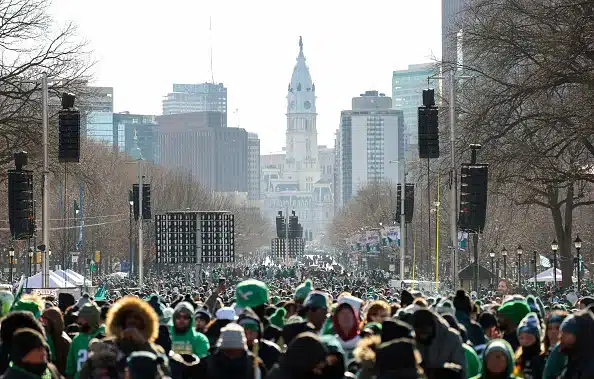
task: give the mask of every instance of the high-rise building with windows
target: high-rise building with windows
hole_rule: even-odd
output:
[[[354,97],[352,101],[352,110],[341,111],[341,122],[339,132],[340,176],[339,183],[341,195],[342,207],[357,194],[358,190],[371,182],[390,181],[394,183],[398,183],[398,168],[396,164],[391,165],[390,161],[398,161],[402,158],[404,151],[404,119],[402,110],[392,109],[392,99],[377,91],[367,91],[358,97]]]
[[[418,154],[418,107],[423,105],[422,92],[429,87],[438,90],[439,83],[434,79],[430,79],[428,83],[428,78],[434,76],[438,73],[436,64],[427,63],[421,64],[409,65],[407,70],[394,71],[392,79],[392,108],[403,111],[404,123],[404,151],[406,152],[408,160],[413,160]]]
[[[119,136],[114,134],[113,123],[113,87],[99,87],[87,86],[81,94],[77,97],[76,104],[81,112],[81,134],[94,141],[103,143],[111,147],[117,146]]]
[[[159,162],[158,155],[158,127],[155,115],[150,115],[132,114],[128,112],[113,113],[113,125],[114,135],[118,134],[117,145],[113,148],[131,155],[133,149],[139,148],[142,154],[142,158],[156,164]],[[136,142],[134,139],[136,135]]]
[[[260,198],[260,141],[256,133],[248,133],[248,196],[248,200],[259,200]]]
[[[163,108],[163,115],[168,115],[186,113],[212,111],[227,114],[227,90],[222,83],[217,84],[211,83],[202,83],[200,84],[173,84],[173,91],[165,96],[162,102]]]
[[[196,112],[180,114],[157,116],[158,130],[159,162],[164,167],[189,174],[198,182],[204,186],[216,192],[248,192],[248,136],[246,130],[241,128],[226,128],[226,114],[219,112]]]

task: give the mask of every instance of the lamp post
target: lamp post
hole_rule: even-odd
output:
[[[558,244],[556,240],[557,239],[554,239],[551,244],[551,249],[553,253],[553,265],[554,287],[556,292],[556,290],[558,285],[556,276],[557,264],[556,254],[558,250]]]
[[[32,262],[34,253],[32,248],[29,248],[28,255],[28,274],[26,280],[25,288],[28,288],[28,279],[31,275],[32,267]]]
[[[577,292],[579,297],[580,286],[581,282],[580,268],[581,259],[580,254],[580,250],[582,246],[582,241],[579,236],[578,234],[576,238],[574,241],[574,245],[576,249],[577,253]]]
[[[494,263],[495,253],[492,249],[489,254],[491,263],[491,283],[493,287],[494,281],[494,276],[493,278],[494,268]]]
[[[534,264],[534,284],[535,292],[536,294],[538,289],[537,282],[537,259],[538,253],[535,249],[533,252]]]
[[[518,261],[517,259],[518,271],[518,286],[521,287],[521,259],[523,251],[523,250],[520,244],[517,248],[516,250]]]
[[[507,269],[507,257],[508,253],[505,247],[504,247],[501,252],[501,253],[503,257],[503,278],[507,279],[506,271]]]
[[[10,281],[11,287],[13,284],[13,269],[15,252],[14,247],[10,247],[9,250],[9,254],[10,272]]]
[[[133,269],[132,264],[133,266],[133,248],[132,233],[133,227],[132,220],[132,216],[134,201],[133,191],[129,189],[129,245],[129,270],[128,274],[130,279],[132,277]]]

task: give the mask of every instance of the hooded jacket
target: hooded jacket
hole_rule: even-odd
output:
[[[65,327],[63,317],[61,311],[56,307],[52,307],[45,310],[42,316],[44,320],[46,320],[45,326],[48,344],[51,352],[52,361],[56,366],[59,372],[63,375],[65,374],[68,354],[72,340],[70,338],[65,332]]]
[[[486,341],[485,335],[481,326],[475,321],[471,320],[469,314],[463,311],[456,310],[455,315],[457,322],[463,325],[466,329],[468,338],[473,346],[477,346],[484,345]]]
[[[148,351],[164,357],[164,350],[154,343],[158,336],[159,322],[157,314],[147,302],[136,297],[126,296],[115,303],[108,314],[106,321],[106,338],[102,340],[93,339],[89,346],[89,357],[84,363],[79,373],[79,379],[89,379],[93,377],[93,372],[99,362],[107,362],[112,363],[118,378],[124,378],[125,369],[127,365],[127,358],[133,351]],[[125,329],[125,321],[133,313],[142,321],[139,329]],[[165,364],[162,368],[164,373],[169,374],[169,368]]]
[[[351,304],[344,302],[337,307],[332,317],[332,323],[333,329],[336,333],[336,337],[347,355],[347,359],[351,359],[353,356],[353,352],[361,338],[360,335],[358,314]],[[344,331],[339,322],[338,317],[339,312],[344,310],[347,310],[350,314],[353,320],[353,324],[350,330]]]
[[[512,374],[515,363],[514,357],[514,353],[511,346],[505,340],[501,339],[496,339],[489,342],[486,346],[483,355],[483,370],[482,374],[474,377],[471,379],[488,379],[492,377],[487,371],[486,366],[486,361],[489,354],[495,351],[499,351],[503,353],[507,358],[507,363],[505,371],[503,378],[510,379],[517,378]]]
[[[589,310],[583,310],[569,317],[574,317],[576,330],[575,328],[576,343],[568,354],[568,362],[565,371],[561,377],[564,379],[586,379],[594,378],[594,359],[591,357],[594,350],[594,316]]]
[[[462,377],[466,377],[466,361],[465,354],[460,335],[456,330],[448,326],[447,322],[442,318],[434,313],[430,312],[433,317],[434,335],[432,339],[428,344],[418,343],[418,349],[422,356],[424,370],[428,371],[442,368],[447,363],[453,363],[462,367]],[[415,312],[416,317],[419,311]]]
[[[270,370],[275,363],[277,363],[281,353],[280,349],[278,345],[263,338],[263,327],[262,323],[259,318],[253,310],[247,307],[239,317],[238,322],[241,326],[244,321],[250,320],[258,324],[259,328],[258,335],[259,346],[258,347],[259,351],[258,353],[259,357],[263,362],[267,370]]]
[[[173,322],[170,328],[171,348],[175,353],[182,354],[194,354],[200,358],[204,358],[209,354],[210,346],[208,338],[203,334],[195,330],[194,326],[195,322],[194,317],[194,310],[190,303],[182,302],[175,307],[173,317]],[[177,333],[174,326],[176,316],[182,312],[188,314],[191,318],[188,329],[182,334]]]

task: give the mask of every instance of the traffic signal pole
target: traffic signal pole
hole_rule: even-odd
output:
[[[450,87],[449,99],[450,133],[451,180],[450,193],[450,230],[452,249],[452,254],[451,258],[452,266],[452,276],[454,288],[457,288],[458,284],[459,261],[458,252],[459,246],[457,224],[457,196],[456,192],[457,188],[457,177],[455,151],[455,124],[456,120],[455,107],[455,82],[456,78],[454,69],[450,69],[449,73]]]
[[[406,183],[406,158],[403,152],[401,161],[399,167],[401,175],[401,203],[400,226],[400,265],[399,272],[400,280],[405,280],[404,273],[405,257],[407,249],[406,221],[405,212]]]
[[[42,255],[42,285],[45,289],[49,287],[49,259],[48,252],[50,251],[49,240],[49,204],[48,200],[49,178],[48,149],[48,82],[47,75],[45,72],[42,77],[42,118],[43,140],[43,161],[42,184],[42,243],[45,247],[41,253]]]
[[[138,159],[137,162],[139,186],[139,200],[138,235],[138,264],[137,269],[139,280],[139,287],[142,288],[143,286],[143,182],[142,163],[142,159]]]

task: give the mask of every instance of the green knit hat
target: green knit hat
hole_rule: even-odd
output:
[[[236,308],[254,308],[269,302],[269,290],[265,283],[254,279],[250,279],[242,282],[237,285],[235,293],[236,301]]]
[[[271,303],[275,305],[276,305],[280,302],[280,298],[277,296],[273,296],[271,299]]]
[[[286,309],[282,308],[277,308],[277,310],[271,315],[269,319],[271,324],[280,328],[283,328],[285,324],[285,317],[287,312]]]
[[[16,303],[13,308],[12,311],[27,311],[33,314],[36,319],[39,319],[41,315],[41,310],[38,303],[35,302],[31,300],[25,300],[19,299]]]
[[[307,280],[296,288],[294,299],[295,301],[303,303],[303,302],[311,291],[313,290],[313,285],[312,280],[308,279]]]
[[[498,313],[504,315],[512,321],[518,326],[522,320],[527,314],[531,312],[529,305],[523,300],[514,300],[505,303],[498,308]]]

